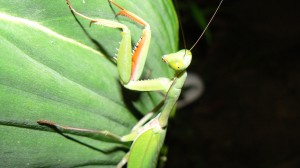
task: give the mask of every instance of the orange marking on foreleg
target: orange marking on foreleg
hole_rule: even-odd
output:
[[[148,35],[145,30],[144,30],[140,39],[133,52],[132,59],[132,70],[131,79],[133,79],[134,78],[137,66],[142,50],[146,39],[148,38],[147,35]]]

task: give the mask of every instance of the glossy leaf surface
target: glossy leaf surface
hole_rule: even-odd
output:
[[[64,0],[47,1],[41,0],[15,1],[11,0],[0,0],[0,124],[1,137],[0,146],[0,167],[66,167],[83,166],[114,167],[126,152],[124,145],[105,141],[96,140],[81,136],[70,134],[63,136],[49,128],[37,124],[36,120],[43,119],[54,121],[62,125],[98,130],[108,130],[119,135],[127,134],[138,119],[133,111],[143,114],[154,107],[161,98],[159,94],[137,94],[135,99],[128,98],[127,93],[133,91],[125,91],[119,83],[117,70],[115,64],[107,58],[113,57],[120,38],[120,31],[95,25],[89,28],[89,22],[81,18],[74,17],[67,6]],[[144,1],[140,0],[130,1],[120,1],[116,2],[147,20],[152,28],[153,36],[149,56],[145,70],[145,74],[150,73],[150,77],[171,76],[172,72],[161,61],[161,55],[176,51],[178,39],[177,34],[178,28],[175,13],[170,1]],[[107,18],[125,23],[132,31],[134,42],[138,40],[142,28],[123,17],[115,19],[114,12],[118,12],[117,8],[109,6],[108,2],[104,0],[72,0],[75,9],[88,16],[96,18]]]

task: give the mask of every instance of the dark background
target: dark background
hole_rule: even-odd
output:
[[[249,0],[224,0],[222,7],[209,29],[212,33],[212,43],[208,44],[204,38],[193,51],[193,62],[188,71],[197,73],[203,80],[205,84],[204,94],[195,102],[181,110],[177,111],[176,117],[170,121],[167,138],[168,152],[168,159],[166,167],[171,168],[249,168],[300,168],[300,110],[299,106],[300,100],[300,65],[299,53],[300,45],[299,41],[300,35],[300,3],[295,0],[280,1],[276,0],[253,1]],[[189,10],[187,1],[179,1],[178,3],[188,47],[194,42],[201,31]],[[208,20],[219,1],[215,0],[193,0],[202,9],[211,9],[205,14]]]

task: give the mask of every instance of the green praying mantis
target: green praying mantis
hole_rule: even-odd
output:
[[[116,59],[116,62],[119,74],[121,84],[128,89],[138,91],[160,91],[164,93],[164,98],[152,111],[147,114],[134,126],[129,134],[123,136],[119,136],[107,131],[99,131],[63,126],[47,120],[41,120],[37,121],[40,125],[44,125],[54,127],[62,132],[66,131],[87,132],[94,134],[102,135],[120,143],[127,142],[132,142],[129,152],[124,156],[117,166],[117,168],[121,168],[127,164],[127,168],[152,168],[156,166],[158,157],[164,141],[166,133],[169,115],[176,104],[187,76],[186,68],[190,65],[192,58],[191,50],[197,43],[199,41],[221,5],[223,0],[221,0],[217,8],[203,32],[190,50],[184,49],[177,52],[162,56],[162,60],[172,69],[176,72],[173,78],[171,79],[163,77],[147,80],[139,80],[144,68],[151,40],[151,32],[150,25],[140,17],[129,11],[128,11],[113,1],[109,0],[110,3],[120,9],[120,11],[117,16],[121,15],[127,17],[143,27],[142,33],[141,37],[134,50],[132,50],[131,41],[131,36],[130,31],[127,26],[118,22],[104,19],[92,19],[76,11],[72,6],[70,0],[66,0],[68,6],[73,13],[90,21],[91,24],[100,25],[122,30],[121,35],[122,38]],[[152,117],[157,113],[156,117]]]

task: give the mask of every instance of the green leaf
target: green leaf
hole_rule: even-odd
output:
[[[121,159],[127,150],[124,144],[96,140],[83,136],[68,134],[64,136],[47,127],[38,125],[36,121],[42,119],[50,120],[60,124],[75,127],[98,130],[107,130],[119,135],[126,135],[138,120],[134,111],[144,114],[155,106],[162,99],[159,94],[139,93],[125,90],[120,84],[115,64],[109,58],[114,56],[120,40],[120,30],[97,26],[89,27],[89,21],[73,16],[64,0],[47,1],[41,0],[16,1],[12,0],[0,0],[0,123],[1,138],[0,145],[0,167],[76,167],[85,166],[114,167]],[[175,13],[171,0],[158,1],[130,0],[115,0],[119,4],[148,21],[152,29],[152,40],[145,70],[145,79],[149,73],[151,78],[162,76],[172,76],[172,72],[161,60],[161,55],[177,51],[178,35],[178,27]],[[123,17],[115,18],[115,13],[120,11],[105,0],[73,0],[72,4],[77,11],[91,17],[115,20],[128,25],[132,32],[134,43],[138,40],[141,32],[141,27]],[[132,93],[138,98],[134,99],[128,93]]]

